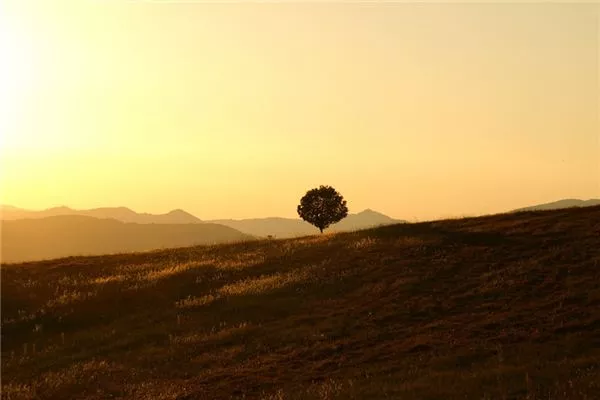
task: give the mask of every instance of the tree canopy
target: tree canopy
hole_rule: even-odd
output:
[[[301,199],[297,209],[299,217],[318,228],[321,232],[332,224],[337,223],[347,216],[348,212],[347,203],[340,194],[332,186],[322,186],[309,190]]]

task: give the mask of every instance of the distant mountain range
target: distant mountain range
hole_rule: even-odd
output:
[[[109,207],[86,210],[77,210],[66,207],[56,207],[41,211],[33,211],[5,205],[0,207],[0,216],[2,220],[0,256],[3,262],[27,261],[76,255],[94,255],[218,243],[248,240],[270,236],[278,238],[289,238],[319,233],[318,229],[302,220],[290,218],[225,219],[204,221],[183,210],[174,210],[164,214],[139,213],[124,207]],[[327,229],[331,232],[349,231],[406,222],[392,218],[372,210],[368,209],[356,214],[350,214],[343,220]],[[512,212],[542,210],[600,205],[600,199],[581,200],[575,199],[566,199],[558,201],[521,208]]]
[[[156,249],[231,242],[256,239],[232,228],[221,225],[208,223],[196,224],[187,223],[177,224],[143,224],[127,223],[111,219],[103,219],[78,215],[59,215],[48,217],[2,221],[0,256],[3,263],[38,260],[78,255],[94,255],[152,250]]]
[[[29,261],[77,255],[96,255],[112,253],[140,251],[156,249],[249,240],[269,236],[280,238],[288,238],[320,233],[318,229],[300,219],[272,218],[204,221],[182,210],[174,210],[165,214],[157,214],[137,213],[125,207],[100,208],[87,210],[77,210],[66,207],[57,207],[39,211],[32,211],[10,206],[0,206],[1,232],[1,246],[0,259],[4,262]],[[339,223],[329,228],[331,232],[357,230],[382,225],[387,225],[402,222],[371,210],[366,210],[357,214],[351,214]]]
[[[320,233],[318,229],[305,221],[298,219],[272,217],[273,218],[267,218],[233,220],[229,219],[215,220],[209,221],[211,222],[225,225],[254,236],[264,237],[271,235],[277,238],[288,238]],[[325,231],[331,232],[350,231],[368,228],[383,225],[387,225],[406,222],[407,221],[397,220],[372,210],[368,209],[356,214],[350,214],[344,219],[338,223],[332,226]]]
[[[126,207],[108,207],[85,210],[77,210],[66,207],[56,207],[40,211],[33,211],[5,205],[0,207],[0,219],[5,220],[29,219],[68,215],[74,215],[91,217],[103,219],[115,219],[122,222],[145,224],[178,224],[201,223],[202,221],[194,216],[184,211],[179,209],[171,211],[165,214],[158,214],[138,213]]]
[[[306,222],[300,219],[271,217],[267,218],[232,220],[234,219],[224,219],[204,221],[182,210],[174,210],[165,214],[158,214],[138,213],[126,207],[109,207],[86,210],[77,210],[66,207],[56,207],[40,211],[32,211],[10,206],[0,206],[0,218],[4,220],[37,219],[58,216],[72,215],[106,219],[114,219],[122,222],[142,224],[195,224],[208,223],[224,225],[249,235],[260,237],[266,237],[270,235],[279,238],[288,238],[319,233],[318,229]],[[330,227],[328,231],[333,232],[358,230],[383,225],[405,222],[400,220],[396,220],[373,210],[368,209],[356,214],[349,214],[345,219]]]
[[[600,205],[600,199],[581,200],[577,199],[564,199],[558,201],[536,205],[518,209],[512,211],[515,212],[528,211],[545,210],[549,210],[565,208],[578,207],[584,207]]]

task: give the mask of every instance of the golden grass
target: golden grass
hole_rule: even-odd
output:
[[[216,300],[218,297],[210,294],[208,295],[200,296],[198,297],[194,296],[190,296],[184,299],[180,300],[176,302],[176,307],[182,308],[186,308],[199,307],[209,304]]]
[[[312,278],[312,273],[316,267],[304,267],[285,273],[278,273],[267,275],[262,275],[256,278],[249,278],[237,281],[223,286],[217,289],[214,293],[201,296],[189,296],[176,302],[175,305],[180,308],[188,308],[205,306],[219,299],[229,296],[237,296],[258,294],[283,288],[290,285],[307,281]]]
[[[277,289],[280,289],[293,284],[302,282],[311,278],[311,273],[315,268],[310,266],[284,273],[277,273],[269,275],[263,275],[259,277],[241,280],[224,286],[218,289],[217,293],[221,296],[236,296],[252,294],[258,294]]]
[[[89,282],[93,285],[102,285],[111,283],[115,283],[124,281],[127,278],[123,275],[113,275],[109,276],[105,276],[93,279]]]
[[[52,308],[58,306],[63,306],[90,298],[96,295],[96,293],[92,291],[65,290],[56,297],[48,301],[46,305],[47,308]]]
[[[32,382],[27,384],[14,384],[10,383],[2,385],[2,397],[10,400],[15,399],[25,399],[44,398],[50,393],[57,393],[66,388],[80,385],[84,382],[106,373],[110,367],[109,363],[105,361],[91,361],[74,363],[61,370],[55,371],[49,371],[44,373]]]
[[[398,225],[359,232],[315,236],[291,240],[273,240],[100,257],[82,257],[2,267],[2,399],[64,398],[93,399],[230,399],[399,399],[594,399],[600,391],[600,348],[597,336],[600,325],[600,207],[502,215],[481,218]]]
[[[247,322],[243,322],[231,327],[217,330],[213,327],[212,331],[205,333],[196,333],[179,336],[174,335],[170,337],[170,342],[173,344],[186,345],[214,340],[221,340],[229,337],[234,336],[249,330],[250,326]]]

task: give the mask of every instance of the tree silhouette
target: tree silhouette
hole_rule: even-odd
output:
[[[343,198],[332,186],[322,186],[309,190],[302,198],[297,208],[297,212],[302,219],[317,227],[321,233],[329,226],[340,221],[347,216],[348,212],[347,203]]]

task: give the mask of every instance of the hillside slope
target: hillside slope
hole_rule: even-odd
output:
[[[2,386],[6,398],[100,399],[109,398],[150,399],[400,399],[594,399],[600,389],[600,206],[565,210],[505,214],[479,218],[396,225],[360,232],[282,240],[168,250],[137,254],[65,259],[2,267]]]
[[[37,260],[77,255],[93,255],[140,251],[156,249],[196,245],[232,242],[252,239],[252,237],[228,227],[216,224],[141,224],[125,223],[110,219],[100,219],[82,216],[65,215],[45,218],[8,221],[1,221],[2,235],[0,256],[3,263],[8,262]]]

